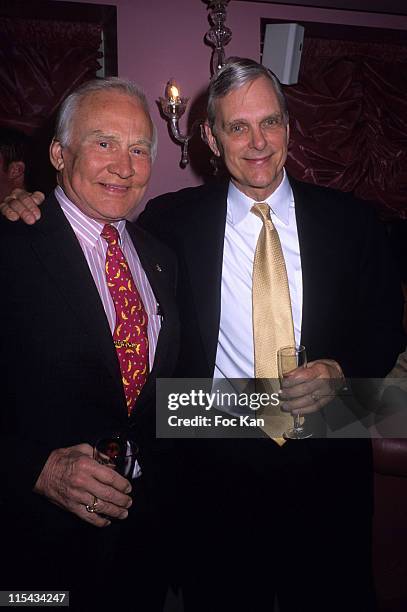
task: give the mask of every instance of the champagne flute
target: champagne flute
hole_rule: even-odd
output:
[[[280,348],[277,353],[278,372],[279,376],[280,384],[282,384],[284,377],[295,369],[302,367],[306,367],[307,361],[306,350],[303,345],[297,346],[292,345]],[[304,417],[298,414],[293,416],[293,427],[287,430],[283,434],[284,439],[303,439],[311,437],[312,433],[304,431]]]

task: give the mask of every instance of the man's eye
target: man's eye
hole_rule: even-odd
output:
[[[144,156],[148,155],[148,151],[145,149],[138,147],[131,149],[132,154],[136,156]]]
[[[105,149],[108,148],[109,145],[110,144],[104,141],[102,141],[98,143],[100,147],[105,148]]]
[[[281,116],[277,116],[275,117],[271,117],[267,119],[264,121],[264,125],[267,127],[273,127],[281,125],[282,121],[282,120]]]
[[[235,124],[237,125],[233,125],[230,127],[230,131],[233,133],[239,133],[243,132],[244,128],[245,127],[239,124]]]

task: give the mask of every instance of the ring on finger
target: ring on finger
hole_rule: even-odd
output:
[[[97,511],[98,501],[97,497],[94,497],[93,502],[91,505],[85,505],[86,511],[90,513],[96,513]]]

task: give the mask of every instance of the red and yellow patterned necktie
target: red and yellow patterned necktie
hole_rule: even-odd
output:
[[[129,415],[140,392],[147,379],[148,373],[149,354],[147,328],[148,318],[140,295],[136,287],[127,262],[119,245],[119,235],[117,229],[110,224],[106,224],[103,229],[101,235],[108,243],[105,266],[106,280],[115,308],[116,320],[113,338],[119,360],[128,411]]]

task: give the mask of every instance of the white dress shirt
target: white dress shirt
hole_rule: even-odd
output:
[[[221,312],[214,378],[254,378],[254,351],[252,309],[252,285],[253,263],[258,238],[263,224],[260,218],[249,211],[255,202],[239,190],[234,184],[230,183],[228,192],[221,289]],[[300,344],[302,316],[302,272],[293,193],[287,177],[284,171],[284,177],[279,186],[266,201],[270,207],[272,222],[278,232],[284,256],[288,278],[296,343]]]

